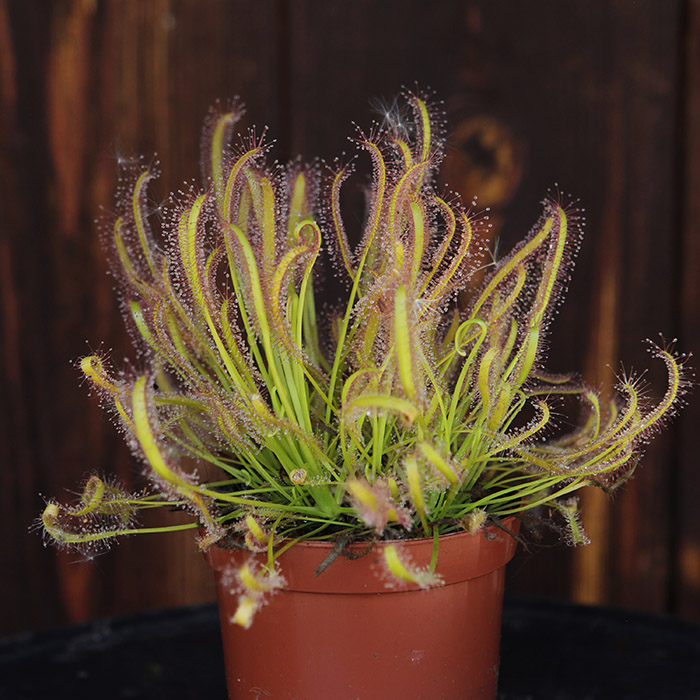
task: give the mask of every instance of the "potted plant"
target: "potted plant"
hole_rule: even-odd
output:
[[[436,191],[435,177],[443,147],[434,112],[420,95],[406,94],[406,110],[354,139],[371,160],[372,175],[361,241],[351,245],[340,213],[340,190],[352,167],[339,165],[323,175],[319,166],[265,164],[268,146],[252,132],[232,146],[240,105],[211,118],[206,131],[205,190],[175,195],[156,237],[145,194],[154,169],[133,173],[133,186],[110,235],[125,315],[136,334],[142,370],[115,373],[98,354],[83,358],[80,368],[101,393],[151,477],[148,490],[130,495],[111,480],[90,476],[76,505],[48,502],[43,513],[44,530],[57,544],[89,549],[140,531],[134,521],[140,509],[175,506],[189,512],[202,550],[217,573],[231,697],[248,697],[252,688],[276,698],[495,697],[503,568],[514,552],[519,514],[533,509],[565,520],[572,543],[585,542],[574,494],[588,484],[611,489],[632,474],[642,445],[674,410],[684,386],[682,361],[668,346],[649,349],[668,369],[668,389],[656,406],[641,400],[638,378],[621,376],[618,397],[609,405],[575,377],[548,374],[543,368],[543,341],[570,274],[582,231],[575,211],[550,198],[530,235],[506,257],[488,264],[483,241],[489,218]],[[552,406],[568,396],[578,397],[585,413],[577,429],[565,434],[553,429]],[[324,286],[319,261],[326,253],[342,282]]]

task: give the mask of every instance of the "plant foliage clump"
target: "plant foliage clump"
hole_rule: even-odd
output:
[[[139,532],[135,520],[138,509],[174,505],[190,511],[203,548],[234,532],[253,551],[269,550],[271,563],[281,548],[301,539],[394,539],[478,529],[484,521],[542,506],[566,516],[574,542],[584,540],[572,494],[589,484],[610,489],[632,473],[644,442],[674,409],[684,381],[681,363],[668,348],[652,346],[652,353],[667,365],[668,389],[656,406],[642,402],[637,380],[622,377],[617,398],[609,403],[572,376],[552,376],[543,370],[545,334],[567,284],[582,231],[575,213],[548,199],[540,219],[523,242],[483,274],[485,218],[435,189],[442,145],[432,110],[421,96],[406,94],[409,119],[395,119],[355,139],[372,163],[367,210],[361,241],[351,246],[340,213],[340,190],[352,168],[340,165],[322,178],[318,167],[268,165],[266,145],[251,134],[233,146],[240,105],[213,117],[207,133],[206,190],[176,199],[155,236],[156,218],[148,215],[147,187],[155,172],[148,168],[134,175],[131,193],[112,229],[111,244],[123,289],[123,307],[142,351],[143,370],[126,375],[107,369],[105,359],[92,354],[81,361],[82,370],[111,406],[151,478],[151,491],[130,495],[92,475],[78,504],[69,508],[51,500],[42,516],[46,531],[59,544],[89,547],[119,535]],[[579,397],[586,414],[579,427],[564,436],[551,431],[553,403],[572,394]],[[330,309],[317,267],[326,252],[347,284],[341,303]]]

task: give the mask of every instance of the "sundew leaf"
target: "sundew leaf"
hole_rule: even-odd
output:
[[[415,362],[413,356],[411,337],[409,329],[409,319],[407,295],[405,286],[399,285],[396,291],[395,298],[394,325],[396,350],[400,379],[408,401],[415,402],[418,394],[414,376],[415,376],[414,368]]]

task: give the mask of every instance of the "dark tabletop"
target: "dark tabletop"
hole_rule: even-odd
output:
[[[539,601],[506,599],[504,610],[499,700],[700,700],[700,626],[668,618],[639,615],[612,610]],[[101,621],[39,634],[29,634],[0,641],[0,699],[5,700],[112,700],[128,698],[143,700],[214,700],[226,697],[217,612],[214,604]]]

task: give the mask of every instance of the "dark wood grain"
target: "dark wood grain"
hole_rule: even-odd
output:
[[[154,207],[182,182],[199,176],[200,122],[217,99],[225,101],[240,93],[259,123],[278,123],[274,4],[270,2],[142,2],[62,0],[55,3],[9,1],[0,4],[0,69],[2,77],[2,190],[0,262],[2,275],[2,435],[1,444],[3,553],[1,632],[151,607],[163,607],[213,597],[211,578],[189,536],[130,539],[94,562],[79,562],[79,556],[44,550],[38,533],[27,531],[42,507],[41,493],[59,496],[90,472],[115,473],[126,483],[138,483],[138,473],[121,439],[94,399],[90,400],[73,363],[92,348],[108,349],[117,362],[131,354],[94,221],[103,206],[111,212],[119,162],[142,154],[149,161],[157,151],[163,173],[153,192]]]
[[[0,514],[4,558],[7,563],[3,570],[3,617],[9,631],[23,624],[27,626],[58,619],[59,595],[55,561],[45,559],[38,536],[26,534],[42,501],[37,496],[52,460],[47,427],[52,421],[48,398],[53,360],[45,354],[47,344],[46,329],[51,319],[46,275],[52,269],[48,244],[52,237],[46,234],[50,225],[45,196],[50,186],[46,154],[48,148],[44,114],[44,100],[41,91],[31,89],[30,85],[45,85],[43,68],[49,32],[33,7],[3,2],[1,6],[2,58],[2,195],[0,212],[2,237],[2,412],[0,444],[2,471],[2,508]],[[19,22],[26,28],[18,34],[14,29]],[[42,202],[29,207],[34,196]]]
[[[699,0],[562,1],[450,0],[394,2],[302,0],[152,0],[0,0],[0,523],[5,560],[0,579],[0,634],[120,612],[211,599],[212,582],[189,537],[132,538],[92,563],[42,548],[39,534],[28,531],[43,503],[40,494],[60,495],[91,471],[114,472],[132,485],[140,478],[121,439],[81,382],[74,361],[94,347],[107,348],[118,363],[131,354],[93,219],[112,210],[119,161],[156,154],[163,174],[151,193],[154,210],[184,181],[199,176],[200,123],[213,103],[240,94],[249,107],[246,124],[269,125],[277,157],[327,158],[351,150],[352,120],[367,128],[403,86],[435,89],[448,119],[445,179],[467,199],[493,206],[499,249],[508,249],[537,219],[539,201],[555,183],[586,207],[587,231],[567,300],[551,329],[551,369],[580,371],[595,385],[611,384],[619,359],[638,370],[649,364],[642,340],[662,332],[686,350],[700,347],[700,230],[700,52]],[[595,543],[585,550],[551,546],[546,538],[520,554],[508,574],[511,590],[700,617],[700,477],[693,440],[700,417],[695,396],[679,421],[650,448],[635,479],[613,498],[587,496],[583,518]],[[348,205],[360,203],[363,164]],[[657,392],[663,390],[663,370],[648,374]]]
[[[696,353],[691,362],[697,368],[700,352],[700,1],[692,0],[688,4],[688,12],[685,18],[686,38],[681,48],[686,67],[682,95],[679,101],[683,131],[679,149],[681,164],[677,186],[683,201],[679,247],[676,252],[681,284],[681,299],[677,306],[680,326],[680,345]],[[669,545],[674,553],[676,566],[672,583],[671,603],[677,613],[689,618],[700,619],[700,509],[698,503],[700,476],[700,462],[696,440],[700,423],[700,399],[696,388],[678,422],[674,436],[677,446],[672,497],[670,504],[670,518],[673,535]]]

